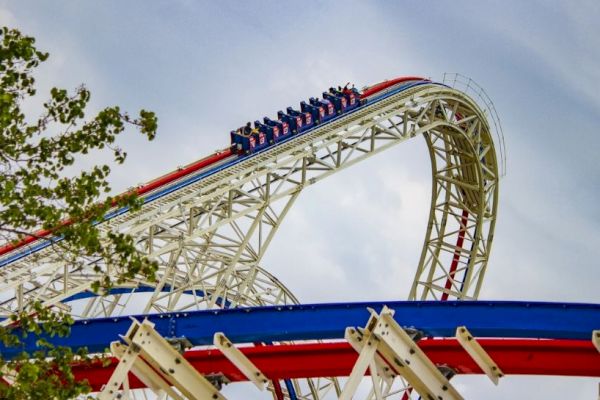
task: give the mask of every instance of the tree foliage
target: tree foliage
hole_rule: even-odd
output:
[[[116,206],[128,206],[134,210],[142,205],[134,194],[112,197],[108,195],[111,190],[107,179],[111,170],[109,165],[97,165],[82,171],[76,163],[91,152],[109,151],[114,162],[121,165],[128,155],[115,144],[117,137],[132,127],[150,140],[154,138],[157,128],[157,118],[153,112],[141,110],[137,117],[131,117],[116,106],[106,108],[86,119],[86,109],[90,100],[90,91],[83,85],[71,92],[53,87],[39,117],[25,116],[24,103],[36,95],[34,71],[49,55],[37,49],[33,38],[23,35],[17,30],[4,27],[0,34],[0,243],[14,243],[32,236],[39,240],[61,239],[52,241],[54,247],[72,268],[99,259],[104,267],[97,267],[98,281],[92,284],[93,289],[99,290],[140,274],[151,280],[158,266],[136,251],[131,237],[117,233],[101,234],[95,222],[100,221],[109,209]],[[23,354],[13,360],[0,360],[0,375],[11,381],[12,385],[0,385],[0,398],[17,399],[46,398],[71,398],[86,391],[86,385],[73,380],[69,366],[76,356],[69,349],[57,348],[40,339],[38,345],[47,351],[31,355]],[[3,325],[0,329],[0,339],[7,345],[18,345],[21,336],[35,334],[66,335],[72,319],[68,314],[58,313],[41,303],[32,303],[11,318],[16,329]],[[112,277],[104,271],[109,268],[120,273]],[[50,235],[39,235],[40,230],[46,230]],[[48,362],[47,354],[54,359]]]

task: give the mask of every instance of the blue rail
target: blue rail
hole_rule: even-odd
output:
[[[248,158],[253,157],[270,149],[275,146],[280,145],[323,126],[325,124],[321,124],[299,134],[294,135],[281,141],[274,145],[248,155],[241,155],[228,162],[208,170],[201,172],[181,181],[142,198],[144,204],[148,203],[216,173],[239,163]],[[386,94],[370,99],[368,103],[355,109],[331,119],[326,122],[328,124],[352,114],[366,107],[383,100],[393,95],[419,85],[432,84],[442,86],[447,86],[439,83],[428,81],[422,81],[402,85]],[[0,261],[0,268],[45,248],[56,242],[62,240],[62,237],[55,237],[44,240],[10,256]],[[129,207],[126,206],[112,211],[105,215],[102,221],[96,222],[99,223],[112,219],[129,211]]]
[[[477,337],[570,339],[591,340],[592,331],[600,328],[600,304],[553,303],[533,302],[483,301],[411,302],[405,301],[322,304],[260,307],[142,315],[134,316],[140,320],[147,318],[154,323],[158,332],[165,337],[185,337],[195,345],[212,344],[214,332],[223,332],[234,342],[241,343],[343,338],[345,328],[351,326],[364,326],[369,318],[368,307],[378,311],[385,305],[395,310],[395,320],[405,328],[416,328],[427,336],[442,337],[454,336],[456,327],[464,324]],[[93,352],[103,352],[109,344],[127,331],[131,323],[130,316],[93,319],[76,321],[69,338],[48,338],[53,344],[75,348],[86,347]],[[0,352],[5,359],[14,356],[19,350],[34,351],[36,338],[29,336],[21,349],[0,347]]]

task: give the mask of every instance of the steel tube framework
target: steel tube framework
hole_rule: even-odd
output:
[[[219,298],[227,298],[231,306],[285,303],[269,292],[285,292],[277,281],[266,282],[271,290],[253,290],[260,261],[286,214],[304,188],[396,144],[419,135],[425,136],[432,162],[433,174],[431,213],[423,251],[410,296],[414,299],[439,299],[444,294],[452,298],[473,299],[478,296],[489,256],[497,207],[498,177],[495,150],[485,116],[474,101],[460,92],[441,85],[424,84],[401,91],[285,143],[231,165],[146,204],[140,212],[119,214],[99,226],[103,229],[129,233],[135,237],[140,250],[160,263],[159,283],[143,310],[159,312],[215,307]],[[3,267],[0,274],[0,291],[3,295],[0,310],[5,316],[17,310],[30,300],[39,300],[49,306],[69,307],[64,302],[75,294],[88,291],[97,274],[93,272],[94,259],[68,264],[49,247]],[[95,305],[85,308],[84,316],[114,315],[126,294],[107,299],[117,304],[111,307]],[[132,287],[153,285],[140,279],[127,284]],[[459,233],[462,237],[462,249],[455,246]],[[458,267],[449,271],[453,259]],[[469,212],[465,222],[462,216],[465,209]]]
[[[283,284],[259,265],[280,225],[303,189],[333,174],[406,140],[422,135],[427,143],[433,174],[430,213],[424,245],[410,293],[409,299],[476,299],[480,291],[491,249],[497,209],[499,173],[492,129],[488,123],[489,102],[482,102],[485,111],[463,91],[428,81],[398,87],[386,84],[385,94],[354,111],[254,155],[241,157],[227,152],[221,152],[135,190],[145,196],[145,203],[140,211],[133,213],[126,209],[113,210],[98,227],[105,233],[116,231],[133,235],[139,251],[160,264],[157,284],[138,277],[102,296],[92,294],[90,285],[104,274],[119,274],[96,258],[67,259],[53,246],[39,246],[43,239],[19,246],[7,246],[0,253],[0,315],[5,317],[24,308],[30,301],[39,301],[46,306],[70,311],[76,318],[111,317],[125,314],[134,302],[143,313],[185,312],[206,309],[295,304],[297,300]],[[300,398],[321,398],[320,393],[339,389],[336,381],[308,382],[307,393],[299,393]]]

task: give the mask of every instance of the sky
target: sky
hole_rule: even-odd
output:
[[[114,103],[133,113],[142,108],[156,111],[159,121],[158,137],[150,144],[134,133],[119,140],[129,156],[125,166],[115,169],[112,181],[115,192],[141,183],[228,145],[228,132],[246,121],[270,114],[319,93],[333,84],[355,83],[358,87],[402,75],[418,75],[440,80],[444,72],[458,72],[479,82],[494,102],[503,126],[507,151],[507,174],[501,181],[497,228],[481,299],[599,302],[600,170],[596,154],[600,147],[600,3],[596,1],[315,1],[299,3],[272,1],[64,1],[0,0],[0,22],[37,38],[37,45],[52,55],[37,73],[39,98],[26,104],[29,115],[35,115],[52,85],[72,89],[84,82],[93,93],[89,114]],[[412,281],[426,227],[431,187],[431,171],[425,142],[418,137],[333,176],[305,190],[288,215],[262,264],[305,302],[405,299]],[[548,399],[592,399],[598,396],[598,379],[572,378],[506,377],[495,387],[483,377],[456,377],[453,382],[467,399],[543,398]],[[82,167],[104,160],[98,153],[82,163]]]

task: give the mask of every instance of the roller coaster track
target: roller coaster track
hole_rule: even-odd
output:
[[[568,340],[529,340],[483,339],[478,341],[495,361],[506,375],[554,375],[588,377],[600,377],[600,355],[591,342]],[[270,380],[310,378],[325,376],[348,376],[357,360],[358,354],[347,342],[287,345],[251,347],[242,347],[241,350]],[[420,340],[419,346],[436,365],[452,369],[457,374],[483,374],[481,370],[454,339]],[[186,352],[184,356],[203,375],[221,374],[231,382],[249,381],[219,350],[196,350]],[[99,391],[109,379],[116,364],[114,358],[108,367],[99,363],[91,366],[78,365],[73,369],[77,379],[87,379],[93,391]],[[133,377],[130,381],[130,388],[142,388],[146,385]]]
[[[431,159],[433,178],[430,217],[423,249],[410,295],[410,299],[478,298],[491,248],[496,217],[499,173],[491,132],[484,114],[473,100],[461,92],[442,85],[431,83],[407,88],[315,129],[250,157],[233,160],[210,171],[203,171],[171,183],[167,193],[145,204],[140,212],[115,211],[114,216],[98,226],[103,231],[115,230],[133,235],[141,251],[160,263],[159,283],[155,285],[140,279],[128,283],[132,291],[139,287],[156,287],[143,312],[160,312],[213,307],[222,299],[227,299],[229,306],[275,304],[287,301],[283,286],[259,269],[259,264],[283,219],[303,189],[337,172],[406,140],[421,135],[425,138]],[[4,296],[0,309],[6,315],[19,309],[30,299],[39,300],[49,306],[63,305],[74,296],[89,290],[97,262],[88,261],[68,266],[52,246],[47,246],[26,257],[14,258],[28,249],[16,249],[4,255],[0,262],[10,258],[15,260],[1,267],[0,290]],[[118,304],[126,294],[122,292],[101,299],[113,303],[112,307],[88,306],[82,316],[111,315],[118,311]],[[267,287],[262,289],[258,283],[262,279]],[[91,297],[90,303],[96,303],[98,299]]]
[[[185,172],[154,185],[143,193],[145,203],[141,210],[114,209],[98,227],[102,232],[117,231],[132,235],[140,251],[160,264],[157,283],[136,278],[100,297],[91,291],[91,283],[104,273],[119,274],[94,259],[82,259],[75,263],[64,259],[54,243],[61,238],[29,240],[21,246],[5,246],[0,253],[0,315],[6,317],[35,299],[47,306],[70,310],[78,318],[117,316],[128,312],[133,302],[145,313],[179,312],[227,307],[296,304],[297,300],[283,284],[261,267],[260,263],[281,223],[303,189],[395,145],[417,136],[424,136],[432,165],[432,192],[429,220],[423,247],[409,296],[413,300],[477,299],[484,278],[491,249],[496,218],[500,172],[491,128],[486,117],[491,115],[488,102],[482,103],[485,111],[466,92],[432,82],[422,82],[414,85],[390,86],[383,95],[354,111],[250,156],[239,157],[226,150],[209,157],[211,162],[200,168],[184,168]],[[310,388],[312,398],[319,398],[318,382]]]
[[[185,337],[193,346],[211,345],[215,332],[222,331],[235,343],[274,342],[294,340],[343,339],[345,328],[363,326],[369,317],[369,309],[379,310],[386,306],[395,310],[394,319],[405,328],[415,328],[427,337],[452,337],[457,326],[466,325],[475,337],[490,338],[562,339],[591,341],[593,331],[600,326],[600,305],[571,303],[522,302],[500,301],[449,301],[445,302],[429,301],[389,301],[381,302],[310,304],[195,311],[171,313],[134,315],[137,320],[147,319],[155,324],[155,328],[163,337]],[[76,321],[69,337],[45,338],[56,345],[67,345],[75,349],[85,347],[94,352],[102,352],[112,340],[125,333],[131,324],[131,316],[86,319]],[[24,340],[23,350],[30,351],[35,349],[37,337],[29,337]],[[5,355],[12,355],[20,349],[4,348],[0,343],[0,351]]]
[[[180,313],[137,315],[136,320],[150,320],[163,337],[186,338],[193,347],[212,344],[214,332],[227,332],[227,337],[235,343],[267,343],[292,340],[305,342],[300,344],[242,347],[243,352],[270,380],[325,377],[326,376],[348,376],[359,355],[347,342],[331,341],[344,339],[345,328],[360,327],[369,317],[369,309],[380,310],[387,306],[395,309],[394,319],[406,329],[414,329],[427,338],[416,342],[436,366],[461,374],[482,373],[481,369],[452,336],[458,326],[465,325],[500,368],[503,374],[526,374],[600,377],[600,345],[595,349],[591,333],[600,326],[600,305],[568,303],[516,302],[464,302],[458,301],[436,302],[406,302],[390,301],[383,302],[281,306],[195,311]],[[96,352],[102,351],[118,335],[126,332],[131,322],[129,316],[76,321],[68,338],[45,338],[56,345],[68,345],[74,349],[84,347]],[[233,382],[248,380],[218,349],[188,351],[183,356],[203,375],[222,376]],[[101,363],[74,366],[74,374],[81,379],[88,379],[94,390],[99,390],[108,380],[116,364],[115,360],[107,367]],[[37,349],[37,337],[25,340],[23,350],[31,352]],[[0,352],[7,357],[13,355],[17,349],[0,347]],[[138,379],[131,379],[130,388],[145,387]],[[327,343],[305,343],[313,339],[328,339]],[[510,339],[489,339],[500,337]]]

